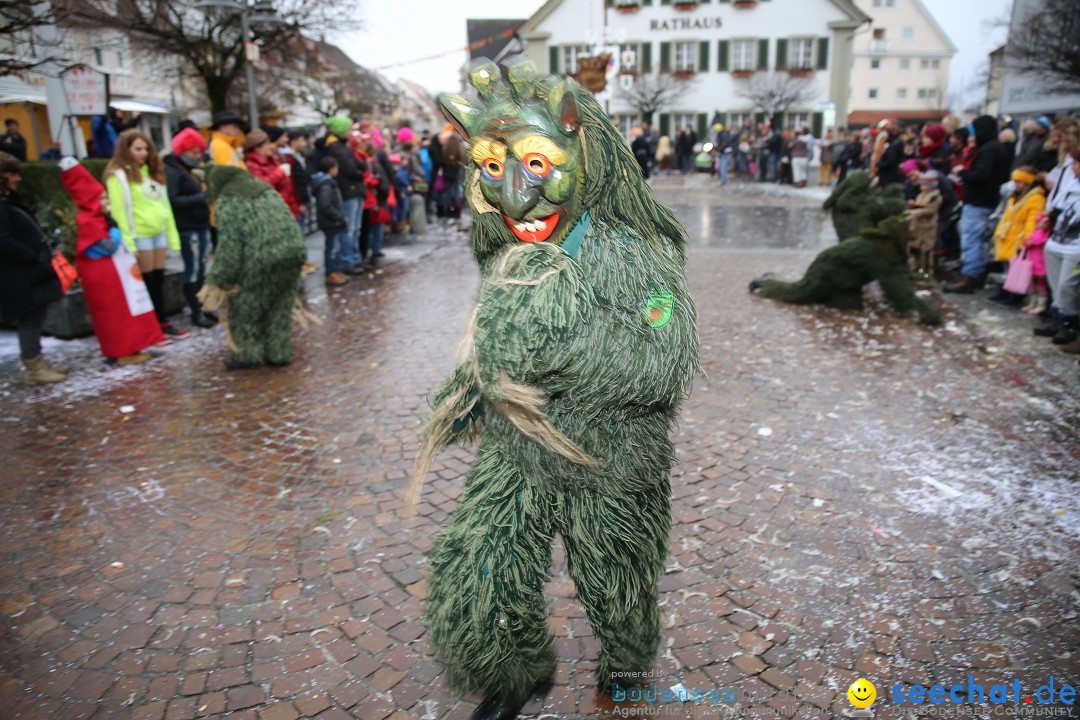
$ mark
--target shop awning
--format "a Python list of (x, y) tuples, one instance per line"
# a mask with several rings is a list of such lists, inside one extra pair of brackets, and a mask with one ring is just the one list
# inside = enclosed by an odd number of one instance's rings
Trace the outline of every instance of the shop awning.
[(170, 110), (166, 107), (154, 104), (132, 100), (112, 100), (109, 105), (117, 110), (128, 112), (155, 114), (169, 114)]
[(46, 98), (43, 92), (42, 94), (24, 94), (6, 95), (0, 96), (0, 104), (23, 103), (46, 104)]

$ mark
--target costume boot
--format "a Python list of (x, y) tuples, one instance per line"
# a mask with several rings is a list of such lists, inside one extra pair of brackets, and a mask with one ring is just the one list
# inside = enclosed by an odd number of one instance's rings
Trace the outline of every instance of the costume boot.
[[(210, 320), (217, 324), (220, 320), (218, 313), (202, 309), (201, 301), (199, 306), (202, 310), (202, 316)], [(197, 298), (198, 292), (202, 290), (204, 283), (200, 281), (195, 284), (195, 295)]]
[(67, 379), (66, 375), (53, 369), (48, 365), (43, 356), (39, 355), (38, 357), (31, 359), (23, 359), (22, 361), (25, 368), (24, 379), (24, 383), (29, 386), (34, 386), (43, 384), (61, 382)]
[(534, 691), (531, 697), (527, 697), (519, 702), (500, 700), (492, 696), (485, 698), (472, 714), (469, 720), (515, 720), (524, 706), (532, 700), (542, 700), (548, 693), (553, 685), (550, 679), (538, 685)]
[(196, 296), (199, 288), (198, 283), (187, 283), (183, 285), (183, 293), (191, 311), (192, 324), (198, 327), (205, 328), (209, 328), (215, 325), (213, 321), (203, 315), (201, 303)]

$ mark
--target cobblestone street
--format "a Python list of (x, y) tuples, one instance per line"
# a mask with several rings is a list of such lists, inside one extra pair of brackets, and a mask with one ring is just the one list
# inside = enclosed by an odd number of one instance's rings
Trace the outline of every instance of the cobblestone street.
[[(897, 717), (914, 709), (888, 701), (893, 684), (1020, 683), (1027, 698), (1041, 685), (1080, 683), (1080, 373), (1074, 361), (1031, 335), (1028, 319), (992, 319), (985, 292), (946, 312), (946, 325), (927, 330), (878, 307), (863, 313), (781, 305), (748, 294), (747, 282), (768, 269), (793, 278), (836, 236), (819, 206), (824, 192), (738, 186), (721, 192), (706, 178), (660, 177), (654, 185), (689, 227), (688, 273), (699, 311), (703, 367), (678, 428), (670, 563), (659, 587), (665, 628), (656, 669), (661, 687), (736, 687), (737, 702), (613, 703), (595, 690), (596, 646), (556, 541), (548, 598), (559, 663), (552, 692), (526, 708), (529, 717), (568, 719), (651, 712), (660, 717), (726, 717), (738, 705), (751, 717), (836, 716), (852, 711), (846, 688), (861, 676), (877, 685), (876, 716)], [(420, 618), (427, 589), (425, 556), (460, 496), (472, 451), (458, 448), (438, 456), (417, 518), (402, 518), (400, 495), (416, 449), (427, 393), (447, 374), (478, 283), (465, 232), (445, 230), (387, 249), (393, 263), (326, 295), (319, 270), (308, 292), (309, 305), (326, 322), (297, 332), (292, 365), (233, 373), (222, 366), (223, 329), (196, 332), (145, 366), (109, 370), (92, 340), (46, 346), (76, 366), (69, 382), (43, 388), (22, 388), (13, 354), (0, 359), (3, 478), (0, 482), (0, 718), (185, 720), (191, 718), (464, 720), (480, 698), (457, 698), (446, 688)]]

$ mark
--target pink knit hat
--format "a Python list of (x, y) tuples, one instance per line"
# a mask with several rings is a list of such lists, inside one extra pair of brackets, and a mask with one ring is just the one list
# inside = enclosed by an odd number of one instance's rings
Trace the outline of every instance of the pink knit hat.
[(415, 142), (415, 136), (410, 127), (401, 127), (397, 133), (397, 141), (400, 143), (411, 142)]
[(380, 149), (384, 147), (384, 140), (382, 136), (381, 132), (378, 128), (373, 126), (370, 130), (371, 141), (375, 147)]
[(207, 145), (205, 140), (198, 131), (193, 128), (186, 128), (174, 136), (171, 144), (172, 152), (176, 155), (180, 155), (192, 149), (198, 149), (202, 152), (206, 151)]
[(906, 175), (912, 172), (919, 172), (920, 169), (917, 160), (908, 158), (910, 159), (904, 161), (900, 166), (901, 172)]

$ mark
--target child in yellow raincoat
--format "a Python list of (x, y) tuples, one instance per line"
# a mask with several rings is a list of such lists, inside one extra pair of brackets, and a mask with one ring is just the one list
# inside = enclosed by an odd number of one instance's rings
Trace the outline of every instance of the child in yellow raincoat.
[[(1046, 196), (1043, 186), (1036, 182), (1036, 169), (1028, 166), (1012, 171), (1013, 192), (1008, 200), (1005, 211), (993, 235), (995, 261), (1012, 261), (1017, 257), (1025, 241), (1034, 232), (1038, 215), (1044, 212)], [(1009, 292), (1003, 289), (989, 299), (1004, 305), (1017, 307), (1021, 305), (1025, 296)]]

